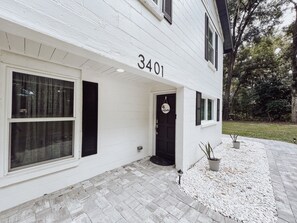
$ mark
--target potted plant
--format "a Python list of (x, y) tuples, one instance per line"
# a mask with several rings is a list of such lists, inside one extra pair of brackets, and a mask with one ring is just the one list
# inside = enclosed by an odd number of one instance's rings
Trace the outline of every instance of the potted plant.
[(240, 143), (241, 142), (237, 141), (238, 135), (232, 134), (234, 135), (230, 134), (231, 140), (232, 138), (233, 146), (235, 149), (239, 149), (240, 147)]
[[(214, 171), (218, 171), (219, 170), (220, 160), (222, 159), (215, 158), (214, 154), (213, 149), (210, 144), (209, 142), (206, 144), (201, 143), (202, 145), (203, 146), (199, 145), (199, 146), (202, 151), (203, 151), (207, 158), (209, 162), (209, 164), (210, 170)], [(212, 157), (211, 155), (212, 153)]]

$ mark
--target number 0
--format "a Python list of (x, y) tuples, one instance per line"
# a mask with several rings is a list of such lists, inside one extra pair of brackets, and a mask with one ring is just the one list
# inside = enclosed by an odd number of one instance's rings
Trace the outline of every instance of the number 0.
[(158, 62), (155, 62), (154, 65), (154, 71), (158, 76), (160, 72), (160, 66)]

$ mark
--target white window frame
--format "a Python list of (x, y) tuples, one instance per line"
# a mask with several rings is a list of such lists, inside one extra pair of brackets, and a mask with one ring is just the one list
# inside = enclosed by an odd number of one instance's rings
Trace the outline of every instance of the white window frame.
[[(207, 101), (207, 121), (214, 121), (214, 100), (210, 98), (208, 98)], [(212, 108), (210, 116), (211, 114), (211, 117), (209, 120), (209, 112), (208, 114), (209, 110), (209, 100), (211, 102)]]
[[(26, 68), (16, 65), (1, 64), (0, 75), (0, 80), (6, 83), (5, 96), (4, 95), (5, 101), (3, 110), (5, 115), (2, 121), (4, 124), (3, 133), (3, 140), (4, 148), (0, 149), (0, 162), (2, 162), (0, 169), (0, 188), (6, 186), (24, 181), (56, 172), (71, 168), (77, 166), (80, 156), (80, 121), (81, 121), (79, 113), (80, 92), (81, 88), (80, 77), (74, 76), (63, 75), (46, 71), (42, 71), (29, 68)], [(73, 153), (71, 157), (52, 160), (50, 161), (42, 162), (14, 169), (11, 171), (9, 170), (10, 162), (10, 122), (24, 122), (29, 121), (73, 121)], [(12, 72), (18, 72), (38, 76), (73, 82), (74, 84), (73, 113), (73, 117), (59, 118), (11, 118), (12, 98)]]
[(201, 100), (201, 104), (203, 100), (204, 102), (204, 107), (203, 105), (204, 111), (204, 117), (203, 119), (201, 114), (201, 122), (206, 121), (207, 121), (207, 116), (206, 118), (207, 112), (206, 114), (207, 110), (206, 103), (207, 100), (206, 99), (202, 97)]
[[(205, 102), (204, 105), (204, 109), (205, 119), (203, 120), (201, 120), (201, 126), (203, 127), (207, 127), (212, 126), (217, 124), (216, 120), (215, 122), (216, 108), (216, 104), (215, 102), (216, 98), (209, 96), (203, 94), (202, 96), (202, 100), (203, 98)], [(212, 118), (210, 121), (208, 118), (208, 100), (211, 100), (212, 102)]]
[[(210, 36), (208, 32), (208, 37), (209, 37), (207, 42), (208, 46), (208, 51), (209, 51), (211, 50), (209, 50), (211, 46), (212, 50), (212, 54), (209, 53), (211, 52), (208, 52), (208, 62), (212, 65), (214, 66), (215, 62), (215, 32), (213, 27), (209, 22), (208, 28), (209, 32), (212, 32), (212, 46), (210, 43)], [(210, 60), (211, 56), (212, 55), (212, 59), (213, 61)]]
[(156, 0), (159, 2), (157, 3), (153, 0), (139, 0), (147, 9), (161, 21), (164, 17), (164, 13), (162, 11), (163, 4), (163, 0)]

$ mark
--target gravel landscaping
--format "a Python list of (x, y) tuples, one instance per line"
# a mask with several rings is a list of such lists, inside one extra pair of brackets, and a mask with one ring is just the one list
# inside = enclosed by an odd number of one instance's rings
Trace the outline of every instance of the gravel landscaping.
[(214, 172), (209, 170), (207, 159), (205, 157), (195, 164), (195, 166), (182, 175), (181, 189), (189, 195), (208, 207), (224, 215), (240, 222), (251, 222), (272, 223), (277, 221), (277, 216), (276, 205), (270, 177), (267, 155), (263, 144), (249, 141), (241, 142), (241, 149), (233, 149), (231, 140), (224, 139), (222, 144), (214, 149), (216, 157), (222, 158), (219, 172)]

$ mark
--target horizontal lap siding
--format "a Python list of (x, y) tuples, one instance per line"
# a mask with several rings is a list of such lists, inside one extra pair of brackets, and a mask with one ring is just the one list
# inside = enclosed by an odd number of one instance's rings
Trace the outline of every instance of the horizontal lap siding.
[[(204, 22), (205, 8), (200, 0), (190, 0), (186, 1), (178, 0), (173, 0), (173, 24), (171, 25), (165, 20), (159, 21), (137, 0), (77, 0), (73, 1), (65, 0), (2, 0), (0, 6), (0, 17), (53, 37), (137, 68), (139, 52), (163, 65), (165, 69), (165, 78), (189, 87), (184, 90), (184, 112), (183, 125), (185, 130), (183, 142), (188, 149), (184, 155), (187, 166), (193, 163), (199, 154), (196, 148), (201, 139), (214, 140), (213, 134), (219, 136), (221, 126), (202, 130), (195, 126), (195, 95), (196, 91), (219, 98), (222, 90), (222, 55), (219, 54), (219, 71), (215, 73), (209, 68), (204, 58)], [(78, 168), (71, 169), (10, 187), (0, 190), (0, 196), (9, 201), (6, 205), (0, 203), (0, 210), (15, 205), (15, 201), (9, 199), (15, 191), (25, 191), (29, 192), (18, 197), (18, 201), (25, 201), (41, 195), (46, 192), (50, 192), (82, 180), (81, 176), (87, 178), (95, 175), (88, 170), (92, 168), (96, 170), (96, 174), (125, 164), (150, 154), (149, 129), (150, 113), (150, 89), (132, 82), (116, 81), (98, 78), (94, 81), (99, 83), (99, 115), (98, 154), (81, 160)], [(52, 54), (54, 61), (65, 56), (62, 49)], [(97, 74), (86, 75), (83, 71), (83, 80), (93, 81)], [(140, 144), (145, 149), (139, 154), (136, 149)], [(222, 40), (219, 38), (219, 52), (222, 52)], [(47, 185), (44, 187), (36, 187), (36, 185)], [(66, 61), (74, 59), (65, 57)], [(0, 105), (4, 104), (0, 97)], [(214, 14), (211, 9), (211, 16)]]
[[(139, 53), (145, 54), (146, 58), (150, 58), (163, 64), (165, 68), (165, 78), (182, 84), (196, 90), (208, 90), (212, 94), (218, 94), (217, 87), (214, 90), (214, 85), (220, 85), (220, 72), (213, 74), (203, 59), (204, 51), (204, 16), (205, 10), (204, 6), (200, 0), (179, 1), (173, 1), (173, 25), (170, 25), (164, 18), (161, 22), (156, 18), (137, 0), (111, 0), (107, 1), (99, 0), (70, 1), (64, 0), (51, 1), (41, 0), (34, 0), (30, 1), (22, 0), (3, 0), (0, 6), (0, 14), (4, 17), (20, 23), (24, 25), (75, 44), (92, 50), (104, 56), (115, 59), (131, 66), (137, 67), (138, 57)], [(217, 18), (215, 17), (214, 6), (211, 1), (208, 8), (216, 27), (219, 27)], [(219, 41), (220, 46), (223, 43)], [(203, 86), (198, 84), (202, 82)]]
[[(0, 194), (1, 200), (6, 202), (0, 202), (0, 212), (16, 205), (41, 196), (46, 193), (49, 193), (85, 180), (93, 176), (143, 158), (150, 154), (148, 134), (149, 136), (149, 123), (150, 89), (145, 85), (139, 84), (135, 85), (134, 83), (119, 79), (105, 78), (99, 78), (96, 73), (85, 71), (83, 74), (83, 80), (98, 83), (99, 87), (98, 134), (98, 152), (97, 154), (80, 159), (78, 167), (67, 169), (51, 174), (8, 186), (0, 189)], [(139, 153), (136, 146), (143, 146), (143, 150)], [(1, 95), (0, 96), (0, 105), (3, 105)], [(73, 73), (70, 69), (64, 73)], [(0, 80), (0, 87), (3, 83)], [(0, 94), (2, 89), (0, 88)], [(1, 119), (2, 113), (0, 114)]]

